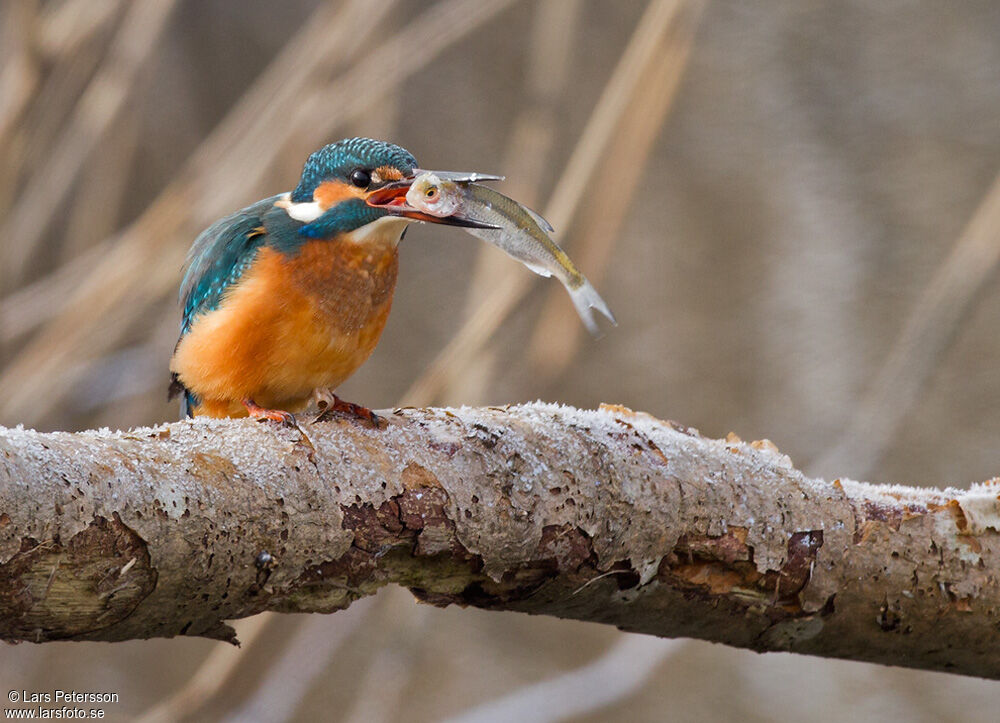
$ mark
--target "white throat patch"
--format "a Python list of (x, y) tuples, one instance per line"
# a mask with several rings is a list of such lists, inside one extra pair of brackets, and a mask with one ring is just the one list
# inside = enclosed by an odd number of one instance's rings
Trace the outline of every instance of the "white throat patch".
[(324, 212), (317, 201), (293, 203), (290, 199), (290, 193), (286, 193), (283, 197), (276, 202), (275, 205), (285, 209), (287, 214), (293, 219), (305, 223), (311, 223), (321, 216)]
[(404, 229), (410, 223), (411, 219), (395, 216), (384, 216), (351, 232), (347, 236), (348, 240), (359, 244), (376, 242), (387, 244), (393, 247), (397, 245)]
[[(408, 218), (396, 216), (385, 216), (367, 224), (347, 234), (346, 239), (354, 243), (365, 243), (376, 242), (396, 246), (405, 227), (412, 221)], [(316, 201), (295, 203), (290, 200), (290, 193), (285, 193), (274, 205), (284, 209), (290, 218), (305, 223), (311, 223), (321, 216), (324, 212)]]

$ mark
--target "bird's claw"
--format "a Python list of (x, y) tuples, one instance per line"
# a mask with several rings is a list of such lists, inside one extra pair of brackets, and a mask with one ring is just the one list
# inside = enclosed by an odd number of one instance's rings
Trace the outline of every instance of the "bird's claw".
[(278, 422), (281, 426), (298, 429), (298, 425), (294, 415), (284, 410), (268, 409), (259, 406), (251, 400), (245, 400), (243, 403), (247, 409), (249, 416), (259, 422), (270, 421)]
[(277, 422), (280, 426), (290, 428), (299, 429), (295, 415), (286, 411), (274, 410), (270, 410), (269, 414), (260, 415), (255, 417), (256, 421), (260, 422), (271, 421)]
[(379, 429), (382, 421), (380, 417), (369, 408), (340, 399), (337, 395), (328, 392), (321, 396), (317, 403), (320, 411), (313, 421), (315, 423), (329, 420), (335, 415), (341, 415), (370, 422), (375, 429)]

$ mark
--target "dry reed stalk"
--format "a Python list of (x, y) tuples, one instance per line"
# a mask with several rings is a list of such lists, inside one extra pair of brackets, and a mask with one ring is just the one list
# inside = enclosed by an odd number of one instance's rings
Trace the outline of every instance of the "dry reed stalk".
[[(680, 82), (694, 37), (695, 17), (692, 22), (681, 24), (666, 40), (663, 57), (646, 70), (646, 77), (640, 85), (647, 92), (633, 99), (633, 107), (623, 128), (608, 152), (601, 183), (608, 195), (603, 204), (586, 207), (575, 225), (584, 231), (576, 241), (581, 268), (587, 268), (593, 281), (599, 280), (613, 249), (619, 228), (633, 197), (651, 146), (661, 128)], [(652, 640), (623, 635), (608, 651), (593, 662), (555, 678), (514, 690), (504, 697), (458, 715), (453, 720), (465, 723), (506, 718), (537, 721), (552, 721), (589, 714), (639, 691), (658, 666), (681, 649), (683, 643)], [(529, 351), (534, 357), (548, 362), (539, 365), (541, 373), (550, 377), (568, 365), (579, 346), (580, 330), (574, 311), (565, 307), (561, 289), (553, 289), (537, 325)], [(563, 703), (572, 699), (572, 711)], [(553, 707), (551, 701), (563, 701)]]
[(7, 216), (17, 196), (26, 184), (32, 170), (41, 167), (65, 127), (71, 120), (72, 110), (105, 55), (112, 28), (109, 23), (95, 29), (72, 55), (56, 57), (53, 67), (44, 74), (17, 123), (7, 129), (6, 134), (0, 134), (0, 154), (5, 160), (0, 166), (0, 215)]
[(259, 640), (262, 632), (268, 628), (270, 621), (277, 617), (276, 613), (267, 612), (234, 622), (241, 647), (221, 642), (215, 644), (190, 677), (187, 682), (136, 719), (136, 723), (170, 723), (184, 719), (195, 713), (209, 700), (216, 695), (231, 678), (245, 656), (245, 652)]
[[(613, 251), (618, 232), (630, 206), (652, 146), (675, 98), (693, 43), (701, 3), (693, 3), (687, 17), (665, 38), (661, 55), (656, 56), (644, 72), (621, 129), (609, 147), (602, 172), (602, 203), (583, 208), (574, 227), (582, 230), (575, 242), (581, 268), (587, 269), (594, 283), (600, 279)], [(638, 691), (662, 662), (677, 652), (684, 644), (621, 635), (617, 643), (595, 661), (557, 677), (513, 690), (508, 695), (457, 715), (451, 721), (466, 723), (491, 720), (555, 721), (588, 714)], [(535, 330), (529, 350), (543, 375), (550, 377), (567, 367), (579, 346), (580, 329), (574, 309), (565, 305), (564, 290), (552, 288)], [(572, 709), (567, 708), (566, 700), (572, 700)]]
[[(556, 229), (569, 227), (587, 189), (593, 181), (605, 150), (621, 125), (626, 110), (646, 67), (660, 47), (662, 40), (676, 21), (686, 3), (681, 0), (653, 0), (640, 19), (634, 32), (561, 176), (544, 214)], [(449, 378), (460, 369), (465, 368), (531, 287), (529, 274), (521, 273), (498, 279), (490, 291), (472, 311), (454, 337), (403, 396), (402, 404), (418, 406), (429, 404), (438, 396)]]
[(1000, 263), (1000, 176), (998, 176), (954, 245), (951, 252), (922, 293), (877, 375), (836, 443), (809, 467), (813, 472), (830, 472), (835, 465), (851, 464), (851, 474), (857, 476), (868, 474), (880, 460), (902, 421), (915, 404), (940, 360), (985, 289), (995, 279)]
[[(270, 113), (257, 114), (256, 124), (242, 133), (225, 134), (247, 152), (232, 150), (219, 156), (212, 164), (221, 183), (216, 196), (204, 199), (212, 206), (205, 223), (247, 201), (247, 187), (256, 187), (292, 139), (313, 148), (326, 140), (334, 129), (361, 118), (373, 106), (382, 101), (408, 78), (424, 69), (437, 55), (511, 5), (517, 0), (501, 0), (487, 4), (466, 0), (443, 0), (433, 5), (403, 28), (374, 48), (369, 44), (375, 18), (381, 19), (396, 1), (385, 3), (363, 2), (349, 21), (344, 23), (337, 41), (327, 35), (316, 40), (323, 45), (312, 53), (338, 49), (344, 62), (363, 51), (365, 57), (330, 82), (303, 84), (293, 103), (277, 104), (268, 95), (263, 98)], [(313, 63), (312, 56), (301, 53), (301, 63)], [(243, 112), (229, 115), (253, 118), (254, 114)], [(421, 52), (415, 56), (412, 48), (420, 48)], [(288, 78), (280, 77), (279, 82), (287, 84)]]
[[(537, 205), (542, 178), (551, 159), (551, 152), (557, 136), (557, 109), (570, 76), (572, 53), (577, 44), (577, 27), (581, 5), (580, 0), (545, 0), (536, 6), (529, 47), (525, 85), (526, 102), (513, 124), (501, 168), (509, 179), (504, 190), (531, 208)], [(441, 395), (441, 401), (448, 404), (475, 404), (484, 402), (484, 393), (493, 377), (496, 355), (484, 347), (466, 366), (452, 375)], [(483, 245), (479, 251), (466, 293), (466, 308), (470, 310), (495, 282), (499, 275), (523, 273), (522, 269), (492, 246)]]
[[(187, 718), (197, 713), (231, 681), (244, 661), (253, 659), (258, 652), (258, 643), (281, 616), (275, 613), (265, 612), (235, 623), (240, 646), (218, 641), (185, 683), (137, 719), (136, 723), (167, 723)], [(349, 635), (364, 623), (372, 609), (383, 604), (379, 599), (362, 601), (357, 614), (343, 621), (326, 616), (297, 616), (304, 622), (298, 626), (298, 631), (287, 635), (292, 640), (283, 654), (276, 656), (263, 680), (267, 681), (263, 694), (244, 702), (242, 713), (263, 708), (268, 711), (267, 720), (276, 720), (274, 706), (269, 704), (276, 696), (276, 691), (284, 691), (284, 703), (297, 703), (308, 690), (289, 684), (289, 675), (296, 673), (294, 662), (305, 660), (315, 664), (313, 674), (321, 674), (329, 657)], [(312, 655), (318, 638), (324, 638), (320, 656)], [(297, 705), (291, 705), (284, 708), (293, 711)], [(300, 694), (292, 701), (291, 692)]]
[(88, 169), (88, 180), (80, 179), (69, 207), (67, 226), (75, 231), (63, 240), (59, 255), (60, 265), (70, 261), (111, 235), (118, 227), (119, 218), (129, 190), (129, 171), (137, 149), (140, 131), (139, 120), (131, 110), (127, 110), (114, 121), (108, 136), (114, 136), (114, 142), (104, 142), (100, 153), (96, 153)]
[(115, 244), (117, 237), (111, 236), (94, 245), (39, 279), (16, 290), (0, 300), (0, 346), (11, 343), (49, 320), (62, 309), (63, 298), (75, 287), (79, 285), (80, 280)]
[[(174, 183), (163, 192), (134, 224), (124, 231), (119, 245), (109, 252), (83, 285), (68, 297), (64, 311), (47, 325), (14, 359), (5, 377), (0, 380), (0, 399), (4, 399), (4, 416), (29, 424), (60, 403), (77, 379), (64, 371), (75, 354), (84, 353), (99, 356), (120, 342), (121, 328), (104, 326), (102, 316), (113, 306), (126, 305), (138, 316), (150, 304), (176, 285), (184, 249), (200, 229), (234, 207), (233, 188), (255, 185), (273, 158), (272, 150), (281, 146), (284, 139), (297, 134), (313, 134), (318, 144), (333, 128), (356, 117), (424, 66), (450, 45), (511, 5), (516, 0), (501, 0), (487, 5), (471, 0), (445, 0), (419, 16), (412, 24), (372, 50), (357, 26), (351, 25), (343, 45), (366, 50), (366, 63), (353, 67), (323, 98), (333, 102), (324, 108), (308, 103), (309, 112), (278, 116), (263, 143), (253, 133), (248, 144), (256, 154), (255, 171), (246, 175), (224, 173), (221, 168), (206, 168), (205, 159), (215, 154), (200, 153)], [(422, 47), (422, 54), (394, 67), (381, 58), (399, 61), (402, 48)], [(247, 155), (236, 152), (223, 157), (226, 172)], [(206, 151), (235, 142), (228, 135), (220, 140), (213, 134)], [(367, 18), (373, 14), (373, 3), (364, 3)], [(448, 19), (447, 33), (441, 31), (442, 14)], [(243, 184), (232, 183), (234, 178), (243, 179)], [(290, 85), (295, 78), (283, 78)], [(234, 121), (224, 128), (240, 125)], [(326, 42), (336, 45), (328, 35)]]
[(383, 601), (380, 619), (370, 622), (369, 646), (375, 651), (362, 678), (356, 686), (352, 704), (345, 710), (341, 719), (342, 723), (378, 723), (399, 720), (409, 682), (413, 675), (419, 653), (426, 639), (426, 629), (431, 612), (428, 606), (418, 605), (409, 591), (397, 586), (380, 591), (379, 596)]
[[(221, 176), (232, 172), (233, 160), (243, 154), (252, 159), (260, 157), (253, 150), (253, 144), (266, 144), (266, 134), (280, 132), (283, 108), (302, 92), (320, 69), (344, 59), (347, 27), (354, 28), (358, 42), (366, 41), (374, 27), (393, 6), (395, 2), (366, 3), (354, 0), (341, 6), (331, 3), (321, 5), (194, 153), (187, 167), (126, 232), (135, 231), (147, 216), (155, 215), (157, 204), (183, 188), (193, 204), (197, 191), (194, 186), (201, 182), (207, 187), (214, 182), (202, 180), (214, 172)], [(28, 287), (4, 299), (0, 309), (0, 341), (28, 332), (65, 308), (65, 299), (75, 292), (80, 295), (80, 280), (89, 268), (91, 277), (99, 280), (115, 268), (130, 263), (131, 247), (141, 243), (152, 249), (160, 239), (154, 236), (131, 233), (124, 238), (111, 237), (102, 243), (100, 252), (67, 262), (72, 268), (59, 267)], [(190, 222), (183, 213), (176, 218), (176, 224), (161, 229), (161, 234), (173, 233), (179, 236), (187, 229), (196, 234), (198, 218)], [(177, 269), (180, 260), (169, 269)], [(183, 239), (178, 239), (178, 246), (183, 246)], [(223, 177), (213, 183), (224, 183)]]
[(9, 246), (2, 273), (6, 282), (11, 283), (21, 278), (91, 153), (123, 108), (141, 69), (152, 54), (176, 4), (176, 0), (149, 0), (130, 6), (101, 67), (94, 76), (75, 107), (72, 119), (52, 148), (44, 164), (29, 179), (22, 194), (0, 229), (0, 237), (18, 240)]
[(290, 641), (284, 651), (276, 657), (268, 672), (237, 709), (230, 712), (222, 719), (224, 723), (242, 723), (246, 721), (265, 721), (279, 723), (290, 720), (308, 693), (327, 668), (331, 660), (347, 639), (362, 625), (379, 602), (376, 598), (358, 600), (342, 613), (343, 619), (322, 615), (300, 616), (301, 621), (297, 630), (289, 635)]
[[(23, 184), (23, 170), (41, 166), (71, 116), (73, 109), (107, 51), (112, 32), (122, 9), (122, 0), (73, 0), (69, 2), (46, 4), (39, 8), (34, 22), (3, 26), (14, 29), (16, 42), (31, 38), (33, 52), (41, 56), (43, 65), (49, 66), (30, 96), (17, 123), (5, 126), (0, 122), (0, 155), (6, 160), (0, 168), (0, 214), (6, 213), (15, 194)], [(26, 5), (38, 5), (32, 0), (28, 0)]]
[[(648, 66), (626, 113), (621, 127), (609, 147), (601, 170), (600, 201), (585, 206), (579, 215), (570, 247), (574, 250), (578, 265), (595, 285), (599, 284), (614, 253), (622, 226), (633, 203), (653, 146), (660, 133), (680, 86), (693, 44), (702, 2), (692, 2), (683, 19), (664, 40), (661, 50)], [(576, 314), (562, 289), (551, 287), (529, 344), (528, 353), (542, 379), (552, 379), (567, 368), (578, 350), (583, 336)]]
[[(192, 156), (187, 175), (211, 192), (197, 208), (199, 218), (194, 225), (200, 226), (253, 200), (253, 194), (260, 191), (263, 177), (280, 157), (288, 140), (301, 134), (313, 139), (323, 134), (331, 122), (340, 122), (337, 110), (312, 128), (305, 128), (297, 122), (291, 110), (301, 105), (305, 98), (330, 81), (330, 76), (345, 69), (362, 52), (380, 52), (366, 46), (373, 41), (375, 32), (398, 5), (398, 0), (349, 0), (345, 3), (321, 5), (267, 67)], [(183, 247), (189, 240), (182, 238), (177, 240)]]
[(552, 723), (585, 717), (624, 699), (642, 689), (661, 665), (685, 646), (686, 640), (665, 640), (634, 634), (622, 634), (599, 658), (578, 668), (546, 680), (525, 686), (495, 700), (489, 701), (448, 719), (445, 723), (492, 723), (496, 721), (517, 721), (521, 723)]
[[(145, 315), (136, 319), (129, 318), (124, 322), (125, 338), (130, 342), (109, 354), (81, 360), (84, 370), (79, 376), (81, 392), (72, 396), (59, 410), (73, 413), (86, 424), (113, 427), (122, 423), (116, 420), (116, 410), (124, 406), (125, 400), (152, 393), (155, 403), (149, 407), (161, 412), (165, 402), (163, 361), (169, 354), (176, 342), (179, 324), (172, 298), (164, 298), (160, 304), (151, 306)], [(120, 322), (128, 315), (123, 313), (108, 319), (109, 324)], [(58, 425), (61, 419), (48, 419), (52, 424)], [(76, 427), (75, 420), (68, 420), (69, 426)], [(169, 405), (178, 411), (178, 405)]]
[(62, 3), (54, 3), (43, 7), (38, 18), (37, 45), (40, 52), (50, 58), (70, 59), (85, 42), (114, 19), (123, 5), (122, 0), (69, 0)]
[(65, 399), (84, 371), (83, 367), (73, 365), (80, 359), (88, 359), (103, 355), (123, 338), (128, 327), (127, 317), (138, 318), (149, 308), (136, 289), (136, 285), (161, 277), (166, 273), (160, 263), (176, 270), (181, 265), (182, 253), (170, 253), (170, 246), (164, 247), (162, 255), (136, 244), (136, 239), (157, 238), (160, 232), (171, 228), (189, 209), (192, 198), (170, 189), (170, 193), (162, 194), (140, 219), (120, 235), (121, 242), (100, 261), (98, 272), (92, 274), (70, 295), (61, 312), (19, 351), (0, 378), (0, 397), (4, 419), (17, 423), (35, 424)]
[(36, 20), (35, 3), (31, 0), (9, 0), (0, 10), (0, 148), (4, 138), (17, 123), (28, 104), (39, 81), (40, 71), (30, 41)]

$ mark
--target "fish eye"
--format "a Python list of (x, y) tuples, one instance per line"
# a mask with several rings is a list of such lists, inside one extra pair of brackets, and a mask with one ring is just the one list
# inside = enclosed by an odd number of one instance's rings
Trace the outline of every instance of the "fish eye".
[(369, 186), (371, 182), (371, 177), (368, 171), (362, 169), (358, 169), (353, 171), (350, 177), (351, 183), (355, 186), (361, 188), (365, 188)]
[(429, 186), (425, 192), (426, 198), (431, 199), (436, 196), (438, 192), (438, 188), (435, 186)]

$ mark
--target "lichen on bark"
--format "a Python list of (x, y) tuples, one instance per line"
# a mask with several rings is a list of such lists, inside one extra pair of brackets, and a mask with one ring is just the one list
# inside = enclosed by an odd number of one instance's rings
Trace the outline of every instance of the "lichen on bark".
[(962, 490), (922, 490), (807, 478), (769, 442), (704, 439), (697, 431), (614, 405), (588, 411), (535, 403), (505, 408), (396, 410), (380, 431), (342, 419), (284, 430), (246, 420), (194, 420), (127, 432), (40, 433), (22, 429), (0, 430), (0, 635), (9, 640), (110, 640), (189, 634), (233, 639), (226, 621), (266, 610), (332, 612), (388, 584), (405, 585), (423, 602), (511, 610), (601, 622), (655, 635), (696, 637), (759, 650), (782, 650), (1000, 677), (1000, 601), (996, 573), (1000, 549), (996, 482)]

